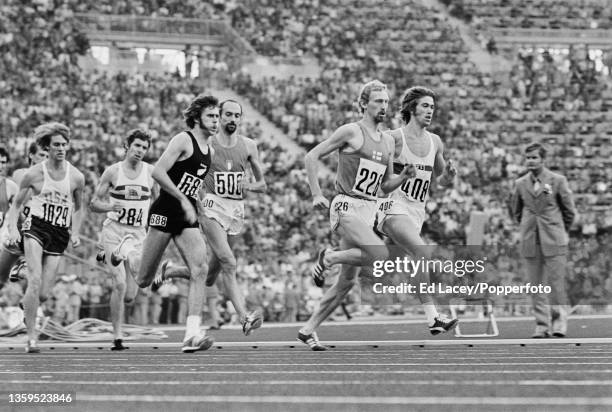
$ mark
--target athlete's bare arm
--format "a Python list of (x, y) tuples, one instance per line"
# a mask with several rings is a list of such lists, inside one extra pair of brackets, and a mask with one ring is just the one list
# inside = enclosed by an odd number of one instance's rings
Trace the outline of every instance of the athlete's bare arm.
[(162, 154), (155, 166), (152, 173), (153, 178), (157, 181), (162, 189), (180, 201), (183, 211), (188, 222), (193, 223), (197, 220), (196, 211), (188, 199), (177, 187), (172, 181), (167, 173), (178, 160), (183, 158), (187, 158), (188, 148), (191, 148), (191, 141), (186, 133), (180, 133), (171, 139), (166, 149)]
[(347, 124), (340, 127), (327, 139), (320, 143), (308, 152), (304, 159), (309, 184), (313, 200), (313, 207), (323, 209), (329, 208), (329, 200), (324, 197), (321, 190), (318, 179), (318, 161), (334, 151), (348, 146), (355, 150), (360, 146), (359, 137), (363, 140), (363, 136), (358, 131), (358, 126), (355, 124)]
[(7, 178), (5, 180), (6, 184), (6, 188), (7, 198), (9, 205), (12, 203), (15, 197), (19, 191), (19, 187), (17, 183), (11, 179)]
[(43, 175), (41, 166), (37, 165), (27, 170), (20, 183), (19, 190), (12, 203), (7, 214), (6, 222), (8, 230), (8, 242), (14, 244), (21, 240), (21, 236), (17, 227), (19, 215), (24, 203), (30, 198), (30, 192), (32, 191), (41, 190), (36, 186), (43, 180)]
[(72, 167), (74, 172), (74, 180), (73, 201), (74, 207), (72, 217), (71, 240), (73, 247), (78, 247), (80, 243), (80, 229), (84, 218), (85, 212), (84, 208), (82, 207), (83, 199), (83, 191), (85, 184), (84, 175), (74, 167)]
[(12, 175), (11, 178), (15, 183), (19, 185), (23, 177), (27, 171), (29, 169), (25, 168), (21, 168), (15, 170)]
[(382, 135), (387, 141), (389, 149), (388, 163), (381, 186), (381, 190), (386, 194), (393, 191), (404, 183), (408, 179), (416, 176), (416, 171), (415, 166), (410, 164), (404, 165), (399, 175), (395, 175), (393, 167), (396, 149), (395, 138), (391, 135), (384, 133)]
[(242, 188), (249, 191), (261, 193), (265, 192), (267, 188), (263, 173), (263, 169), (262, 165), (260, 161), (258, 149), (256, 144), (254, 140), (245, 137), (245, 142), (248, 152), (248, 160), (252, 170), (255, 181), (253, 182), (244, 182)]
[(112, 211), (119, 212), (122, 210), (121, 206), (112, 203), (109, 199), (109, 190), (113, 187), (113, 183), (116, 179), (117, 171), (116, 165), (112, 165), (106, 169), (103, 173), (89, 205), (91, 211), (98, 213), (104, 213)]
[(146, 163), (145, 162), (145, 166), (150, 169), (149, 170), (149, 174), (150, 178), (149, 179), (151, 190), (151, 197), (150, 202), (151, 204), (158, 198), (160, 193), (160, 189), (159, 185), (153, 178), (152, 174), (154, 167), (153, 165)]
[(434, 162), (433, 173), (433, 177), (437, 179), (438, 183), (442, 186), (447, 186), (452, 184), (453, 179), (457, 172), (450, 159), (447, 163), (443, 156), (444, 154), (444, 147), (442, 142), (439, 136), (434, 134), (430, 134), (433, 136), (433, 141), (436, 146), (436, 153)]
[[(17, 185), (19, 187), (22, 180), (26, 173), (29, 169), (27, 168), (20, 168), (22, 169), (18, 169), (13, 172), (12, 179)], [(26, 199), (24, 202), (24, 204), (28, 202), (30, 200), (31, 196), (31, 191), (29, 191), (27, 195)]]

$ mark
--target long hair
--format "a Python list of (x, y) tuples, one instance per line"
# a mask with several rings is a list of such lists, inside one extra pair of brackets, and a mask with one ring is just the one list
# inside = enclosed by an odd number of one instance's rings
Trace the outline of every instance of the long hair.
[(207, 108), (213, 107), (217, 107), (219, 103), (218, 99), (216, 97), (208, 95), (198, 95), (190, 104), (188, 108), (183, 112), (183, 115), (187, 126), (192, 130), (195, 126), (195, 125), (200, 123), (201, 117), (202, 112)]
[(401, 116), (405, 123), (407, 123), (410, 121), (411, 115), (416, 109), (417, 104), (419, 99), (426, 96), (432, 97), (436, 102), (436, 96), (434, 92), (430, 89), (420, 86), (416, 86), (410, 88), (406, 90), (402, 98), (401, 105), (401, 111), (400, 109)]
[(33, 137), (38, 145), (47, 150), (49, 148), (52, 136), (58, 135), (62, 136), (68, 143), (70, 140), (70, 129), (65, 125), (61, 123), (55, 122), (49, 122), (51, 123), (46, 123), (39, 126), (34, 130)]

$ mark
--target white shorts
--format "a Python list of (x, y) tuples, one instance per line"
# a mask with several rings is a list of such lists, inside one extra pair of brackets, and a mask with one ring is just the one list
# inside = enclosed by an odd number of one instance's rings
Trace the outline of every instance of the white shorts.
[(110, 255), (114, 249), (118, 246), (124, 236), (131, 233), (135, 238), (132, 244), (137, 251), (142, 251), (144, 240), (146, 236), (146, 229), (143, 227), (131, 226), (119, 223), (108, 218), (104, 221), (101, 236), (101, 241), (107, 256), (107, 261), (109, 261)]
[(242, 200), (224, 198), (207, 192), (201, 203), (203, 208), (204, 215), (208, 218), (217, 221), (229, 235), (237, 235), (241, 232), (244, 225), (244, 216), (245, 212), (244, 207), (244, 201)]
[(382, 229), (386, 219), (390, 216), (395, 215), (399, 215), (408, 217), (411, 223), (410, 230), (413, 230), (420, 234), (426, 215), (424, 208), (416, 207), (410, 202), (404, 201), (400, 199), (386, 198), (388, 199), (382, 199), (378, 202), (377, 215), (377, 230), (386, 235), (388, 234)]
[(330, 207), (330, 225), (332, 230), (335, 231), (340, 223), (342, 217), (354, 217), (363, 222), (363, 224), (369, 228), (374, 229), (374, 223), (376, 218), (377, 204), (377, 200), (371, 200), (361, 199), (342, 194), (337, 194), (332, 200)]

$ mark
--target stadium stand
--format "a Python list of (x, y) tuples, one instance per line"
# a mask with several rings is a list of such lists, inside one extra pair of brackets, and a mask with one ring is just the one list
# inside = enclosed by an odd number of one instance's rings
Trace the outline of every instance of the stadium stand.
[[(74, 138), (69, 160), (85, 171), (89, 198), (103, 168), (122, 155), (121, 138), (127, 129), (142, 127), (152, 130), (155, 142), (150, 161), (157, 157), (171, 135), (182, 128), (180, 111), (191, 97), (202, 91), (202, 79), (188, 79), (171, 72), (165, 75), (110, 73), (82, 70), (76, 63), (89, 47), (86, 37), (73, 13), (89, 13), (212, 18), (228, 21), (262, 55), (288, 58), (315, 57), (322, 70), (319, 78), (255, 78), (239, 70), (227, 74), (224, 82), (305, 148), (312, 147), (339, 125), (355, 118), (354, 101), (360, 82), (376, 77), (388, 83), (395, 102), (405, 88), (418, 83), (433, 87), (440, 97), (432, 131), (439, 134), (459, 168), (460, 178), (453, 189), (436, 191), (430, 201), (424, 235), (432, 242), (464, 243), (471, 211), (480, 210), (487, 216), (483, 242), (493, 258), (490, 276), (511, 284), (522, 277), (511, 252), (517, 241), (515, 227), (507, 215), (505, 204), (512, 180), (521, 170), (520, 148), (527, 141), (538, 138), (552, 147), (553, 168), (564, 170), (576, 195), (580, 217), (573, 230), (570, 296), (573, 304), (598, 302), (612, 297), (611, 259), (603, 252), (610, 239), (612, 197), (607, 194), (612, 171), (610, 156), (612, 89), (609, 61), (604, 60), (599, 68), (584, 49), (570, 47), (566, 55), (525, 47), (514, 51), (512, 68), (497, 74), (483, 73), (470, 60), (466, 44), (441, 10), (414, 1), (397, 0), (375, 5), (365, 0), (284, 1), (279, 8), (277, 2), (153, 1), (7, 1), (0, 10), (0, 129), (12, 153), (24, 155), (31, 130), (42, 121), (55, 120), (70, 124)], [(251, 300), (265, 309), (269, 320), (284, 317), (277, 309), (296, 284), (302, 297), (299, 312), (305, 313), (316, 296), (305, 273), (318, 245), (335, 242), (327, 230), (326, 215), (313, 215), (302, 160), (273, 142), (254, 124), (246, 124), (244, 134), (258, 140), (269, 186), (267, 194), (247, 199), (248, 225), (238, 247), (238, 275)], [(448, 11), (476, 27), (540, 27), (554, 30), (558, 24), (577, 29), (610, 28), (610, 13), (601, 0), (582, 1), (580, 7), (568, 1), (532, 2), (518, 9), (515, 1), (484, 2), (477, 0), (465, 0), (450, 4)], [(60, 322), (74, 319), (76, 312), (106, 316), (98, 311), (108, 299), (109, 283), (88, 271), (54, 289), (55, 307), (48, 308)], [(95, 239), (101, 217), (88, 218), (83, 235)], [(160, 297), (142, 295), (137, 306), (161, 306)], [(89, 259), (96, 251), (92, 245), (79, 254)], [(398, 117), (389, 119), (387, 127), (398, 127)], [(17, 293), (7, 284), (2, 296)], [(333, 182), (328, 181), (325, 190), (331, 194)], [(17, 160), (12, 168), (23, 167), (23, 160)], [(167, 292), (174, 295), (179, 301), (179, 290)]]

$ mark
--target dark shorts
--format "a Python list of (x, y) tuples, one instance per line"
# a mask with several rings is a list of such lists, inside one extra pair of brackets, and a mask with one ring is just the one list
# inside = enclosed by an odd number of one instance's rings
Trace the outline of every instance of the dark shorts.
[[(151, 206), (149, 216), (149, 227), (174, 235), (179, 235), (185, 228), (199, 228), (199, 224), (197, 220), (192, 224), (185, 220), (184, 213), (178, 200), (171, 196), (161, 194)], [(195, 200), (190, 199), (194, 207), (197, 211)]]
[(31, 223), (27, 229), (24, 224), (24, 231), (23, 235), (36, 241), (43, 247), (43, 254), (50, 255), (62, 255), (67, 247), (70, 239), (70, 234), (67, 228), (64, 228), (53, 225), (35, 216), (31, 216)]

